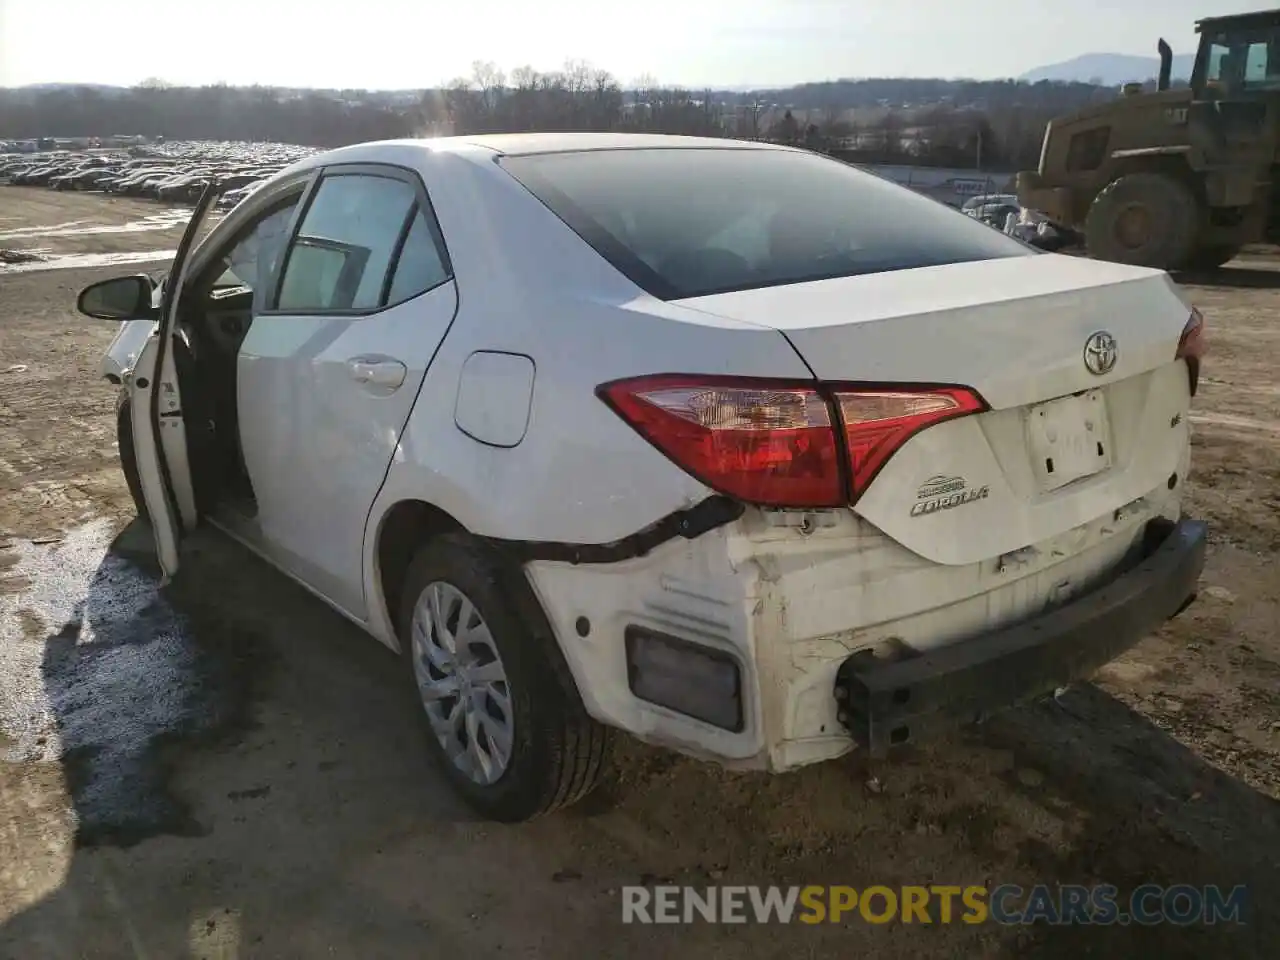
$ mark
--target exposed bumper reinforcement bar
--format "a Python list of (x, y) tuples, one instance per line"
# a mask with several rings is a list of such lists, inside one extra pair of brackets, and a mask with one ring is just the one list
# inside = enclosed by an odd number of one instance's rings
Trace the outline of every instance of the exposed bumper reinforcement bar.
[(882, 755), (892, 746), (921, 740), (933, 728), (979, 721), (1002, 708), (1048, 694), (1067, 683), (1086, 678), (1188, 606), (1196, 596), (1196, 585), (1204, 565), (1207, 530), (1204, 522), (1156, 520), (1147, 526), (1143, 558), (1114, 580), (1060, 608), (1019, 625), (956, 643), (909, 660), (878, 664), (854, 657), (844, 662), (838, 672), (835, 695), (841, 702), (841, 719), (859, 745), (874, 756)]

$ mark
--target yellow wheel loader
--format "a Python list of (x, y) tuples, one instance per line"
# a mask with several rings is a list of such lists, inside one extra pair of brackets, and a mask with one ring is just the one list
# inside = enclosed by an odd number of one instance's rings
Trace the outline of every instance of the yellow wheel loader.
[(1140, 84), (1127, 85), (1119, 98), (1053, 119), (1046, 128), (1038, 171), (1021, 171), (1015, 180), (1019, 203), (1082, 235), (1090, 257), (1169, 270), (1217, 268), (1235, 256), (1245, 243), (1280, 242), (1280, 191), (1274, 189), (1280, 167), (1280, 11), (1276, 10), (1199, 20), (1195, 26), (1200, 39), (1189, 88), (1170, 88), (1172, 50), (1162, 38), (1158, 45), (1161, 63), (1156, 92), (1143, 92)]

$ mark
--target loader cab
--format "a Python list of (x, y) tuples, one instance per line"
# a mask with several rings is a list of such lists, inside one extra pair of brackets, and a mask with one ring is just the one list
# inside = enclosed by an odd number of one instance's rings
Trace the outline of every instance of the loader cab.
[(1196, 99), (1215, 100), (1246, 99), (1261, 95), (1280, 95), (1280, 10), (1255, 14), (1202, 20), (1196, 24), (1200, 39), (1191, 84)]
[[(1201, 37), (1191, 81), (1193, 95), (1192, 126), (1209, 134), (1207, 154), (1214, 162), (1265, 169), (1275, 162), (1276, 143), (1280, 138), (1280, 9), (1269, 12), (1203, 20), (1196, 25)], [(1260, 179), (1271, 180), (1268, 173)]]

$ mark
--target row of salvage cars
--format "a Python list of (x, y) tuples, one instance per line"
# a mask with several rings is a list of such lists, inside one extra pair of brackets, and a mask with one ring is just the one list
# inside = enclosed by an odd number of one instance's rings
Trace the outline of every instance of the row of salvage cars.
[(231, 208), (288, 164), (311, 152), (303, 148), (275, 145), (225, 144), (173, 144), (164, 150), (135, 148), (129, 151), (61, 151), (35, 155), (0, 155), (0, 179), (15, 185), (40, 186), (58, 190), (96, 191), (176, 203), (191, 203), (198, 199), (208, 184), (217, 181), (221, 195), (219, 207)]

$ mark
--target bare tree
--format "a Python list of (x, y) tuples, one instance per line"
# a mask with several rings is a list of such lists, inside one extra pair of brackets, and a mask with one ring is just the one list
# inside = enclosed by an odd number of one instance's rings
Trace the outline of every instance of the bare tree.
[(505, 74), (491, 62), (475, 61), (472, 65), (472, 84), (479, 95), (479, 105), (488, 119), (492, 120), (498, 112), (500, 102), (504, 94)]

